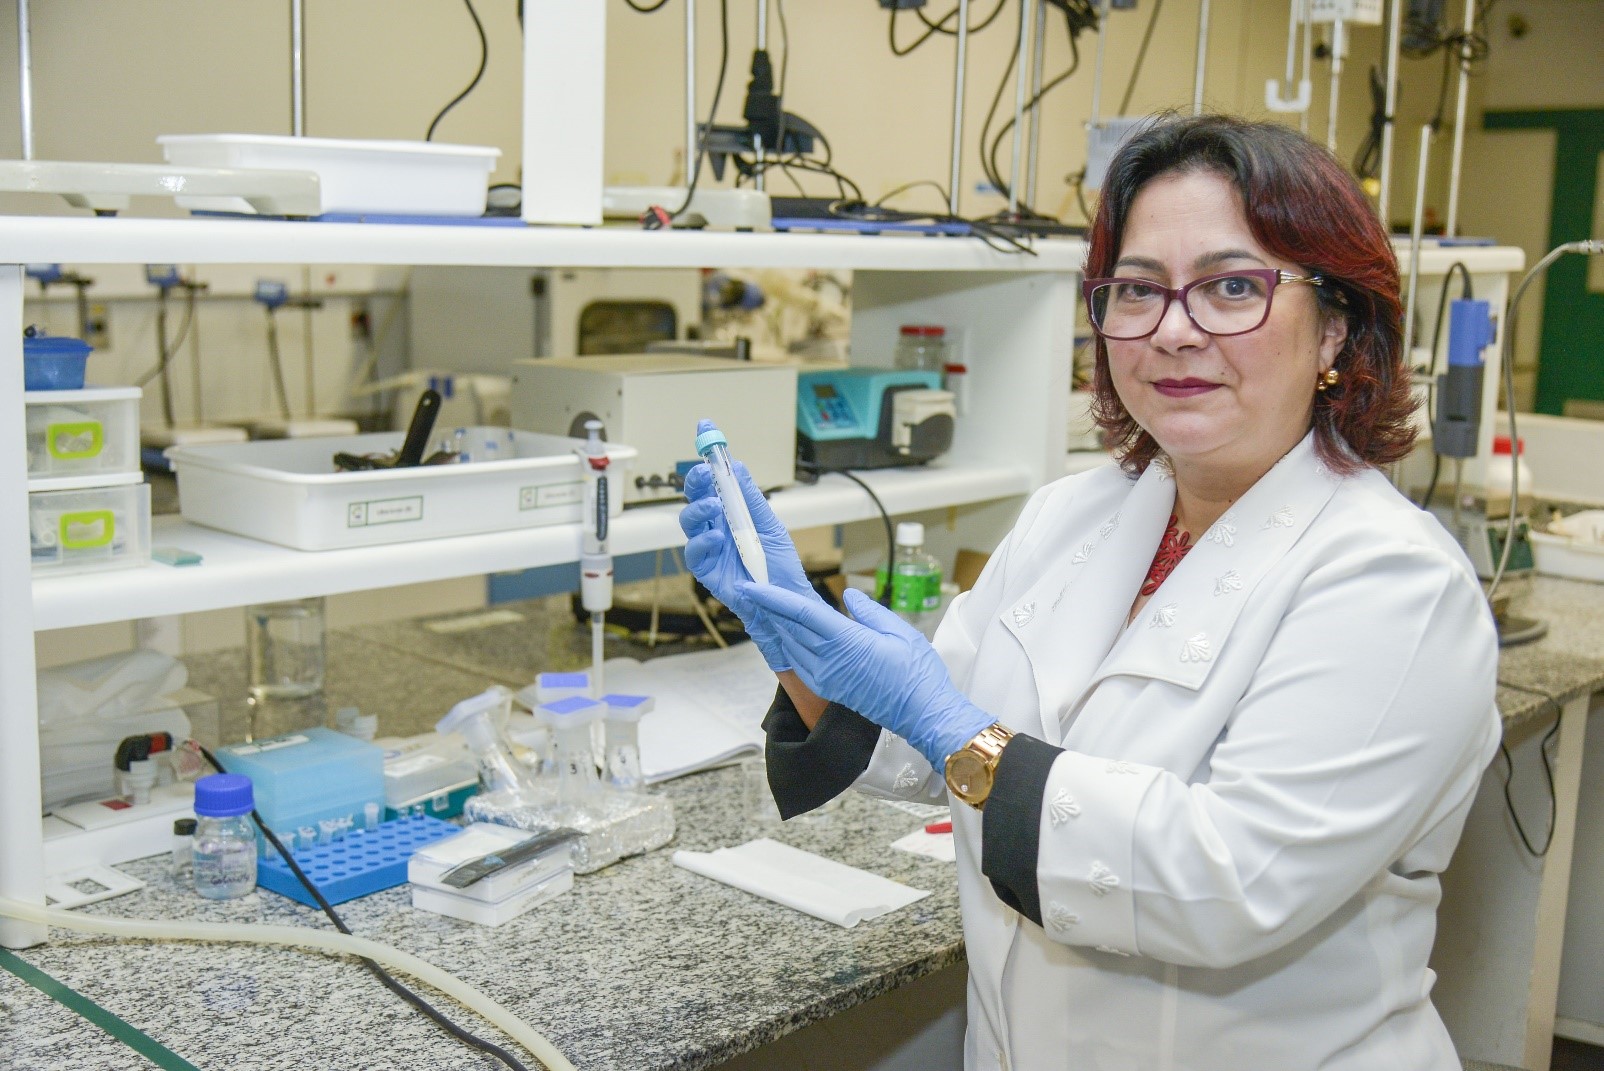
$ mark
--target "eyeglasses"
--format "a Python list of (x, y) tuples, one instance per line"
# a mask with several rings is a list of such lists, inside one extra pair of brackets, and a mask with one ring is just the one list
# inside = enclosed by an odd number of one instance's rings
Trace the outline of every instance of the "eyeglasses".
[(1145, 339), (1156, 332), (1172, 301), (1178, 299), (1193, 324), (1210, 335), (1220, 337), (1244, 334), (1256, 330), (1267, 321), (1276, 287), (1281, 284), (1307, 283), (1316, 287), (1324, 284), (1322, 276), (1300, 276), (1284, 270), (1269, 268), (1240, 270), (1203, 277), (1178, 288), (1166, 288), (1148, 280), (1123, 278), (1091, 279), (1083, 281), (1083, 291), (1091, 325), (1104, 339), (1121, 341)]

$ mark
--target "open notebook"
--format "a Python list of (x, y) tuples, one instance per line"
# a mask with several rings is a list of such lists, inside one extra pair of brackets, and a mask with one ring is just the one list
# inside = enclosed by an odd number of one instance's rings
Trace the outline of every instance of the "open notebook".
[(744, 643), (729, 648), (663, 657), (644, 662), (622, 657), (605, 661), (605, 691), (612, 693), (652, 695), (656, 708), (641, 719), (639, 733), (642, 769), (647, 783), (659, 782), (762, 751), (764, 736), (760, 724), (773, 699), (777, 682), (754, 644)]

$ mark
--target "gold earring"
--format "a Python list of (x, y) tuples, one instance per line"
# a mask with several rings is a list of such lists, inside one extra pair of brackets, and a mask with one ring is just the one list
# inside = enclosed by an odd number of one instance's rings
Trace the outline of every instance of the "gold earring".
[(1336, 385), (1340, 378), (1340, 374), (1334, 367), (1326, 371), (1322, 374), (1317, 374), (1316, 389), (1319, 392), (1324, 392), (1330, 387)]

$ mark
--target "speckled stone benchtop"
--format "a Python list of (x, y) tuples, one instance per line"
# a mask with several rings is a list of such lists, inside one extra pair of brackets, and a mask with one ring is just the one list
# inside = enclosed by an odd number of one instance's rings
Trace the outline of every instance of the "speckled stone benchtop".
[[(339, 908), (355, 932), (420, 955), (487, 992), (547, 1035), (578, 1067), (626, 1071), (706, 1068), (963, 959), (953, 866), (891, 850), (887, 846), (920, 822), (885, 803), (853, 796), (828, 816), (757, 826), (746, 817), (740, 770), (728, 768), (681, 779), (664, 787), (675, 804), (679, 832), (671, 847), (577, 879), (571, 893), (495, 930), (410, 909), (404, 887), (354, 901)], [(313, 953), (205, 944), (122, 942), (53, 931), (51, 944), (20, 953), (29, 962), (140, 1028), (198, 1067), (266, 1071), (290, 1068), (487, 1069), (499, 1065), (451, 1040), (385, 991), (353, 961)], [(424, 731), (456, 700), (495, 681), (522, 686), (540, 670), (580, 668), (588, 657), (588, 640), (571, 626), (564, 599), (514, 604), (520, 619), (465, 633), (437, 634), (414, 622), (356, 628), (330, 636), (329, 705), (356, 705), (381, 715), (381, 733), (402, 735)], [(709, 850), (742, 842), (765, 835), (934, 893), (914, 905), (847, 931), (673, 867), (670, 849)], [(1516, 613), (1548, 621), (1546, 638), (1502, 653), (1499, 703), (1509, 728), (1552, 714), (1555, 704), (1604, 688), (1604, 586), (1540, 578), (1515, 582)], [(116, 1071), (153, 1065), (6, 972), (0, 971), (0, 1068)], [(266, 891), (215, 904), (173, 886), (159, 857), (122, 866), (148, 887), (83, 911), (125, 916), (326, 926), (318, 913)], [(192, 683), (217, 695), (241, 695), (244, 669), (241, 651), (192, 658)], [(463, 1025), (500, 1044), (511, 1044), (499, 1032), (442, 998)], [(608, 655), (644, 656), (636, 646), (610, 638)]]

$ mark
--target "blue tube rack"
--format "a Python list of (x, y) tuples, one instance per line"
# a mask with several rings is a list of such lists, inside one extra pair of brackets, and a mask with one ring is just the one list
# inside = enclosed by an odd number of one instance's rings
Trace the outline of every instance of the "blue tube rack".
[[(290, 851), (296, 862), (328, 902), (333, 905), (407, 883), (408, 860), (417, 849), (462, 831), (458, 825), (425, 815), (415, 815), (384, 822), (375, 829), (352, 832), (329, 844)], [(318, 906), (280, 855), (269, 847), (269, 856), (258, 861), (258, 885), (312, 908)]]

